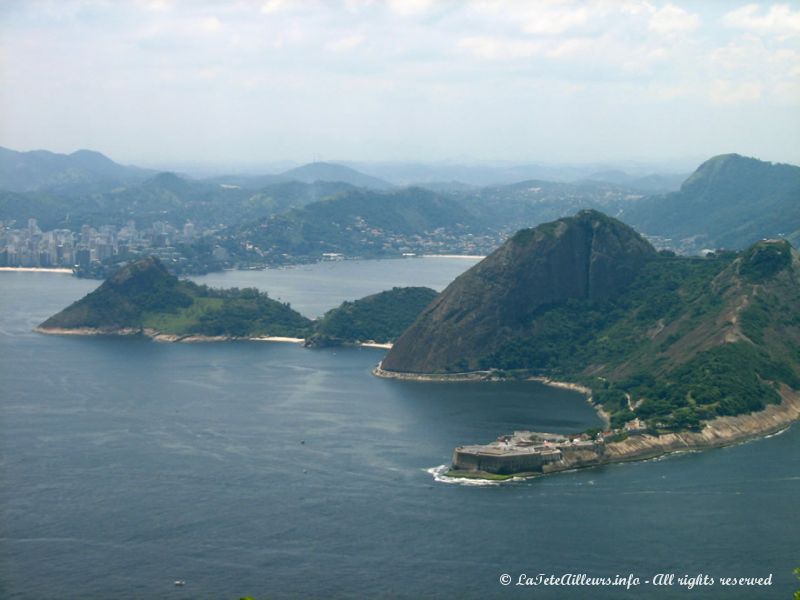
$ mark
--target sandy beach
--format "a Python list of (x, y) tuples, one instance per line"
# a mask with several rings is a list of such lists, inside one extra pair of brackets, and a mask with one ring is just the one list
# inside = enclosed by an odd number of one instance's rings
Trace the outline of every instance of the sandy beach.
[(28, 272), (69, 274), (73, 274), (72, 269), (64, 268), (50, 268), (28, 267), (0, 267), (0, 272)]
[(252, 337), (247, 339), (254, 341), (282, 342), (287, 343), (299, 343), (301, 344), (305, 342), (304, 338), (285, 337), (279, 336), (264, 336), (260, 337)]
[(362, 347), (378, 348), (387, 349), (391, 349), (393, 345), (392, 343), (365, 342), (363, 342), (358, 345)]
[[(304, 344), (306, 340), (302, 338), (279, 336), (264, 336), (242, 337), (222, 335), (218, 336), (210, 336), (198, 334), (173, 334), (161, 332), (150, 328), (125, 328), (109, 329), (84, 327), (80, 328), (71, 328), (35, 327), (34, 332), (51, 335), (94, 336), (101, 335), (124, 336), (144, 336), (154, 341), (164, 343), (206, 343), (236, 341), (274, 342), (283, 343)], [(391, 349), (392, 343), (363, 342), (357, 346), (384, 349)]]
[(487, 257), (483, 255), (467, 255), (445, 254), (424, 254), (420, 256), (423, 258), (444, 258), (467, 259), (483, 259)]

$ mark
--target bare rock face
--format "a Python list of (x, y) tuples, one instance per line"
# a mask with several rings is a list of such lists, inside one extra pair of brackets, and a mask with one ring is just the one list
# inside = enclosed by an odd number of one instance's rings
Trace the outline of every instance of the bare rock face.
[(382, 368), (388, 371), (419, 373), (442, 373), (474, 368), (479, 358), (495, 351), (508, 335), (530, 324), (537, 311), (544, 307), (572, 299), (602, 300), (623, 292), (644, 263), (657, 255), (652, 246), (630, 227), (597, 211), (585, 210), (574, 216), (518, 232), (494, 253), (459, 277), (427, 307), (415, 322), (399, 339), (383, 361)]

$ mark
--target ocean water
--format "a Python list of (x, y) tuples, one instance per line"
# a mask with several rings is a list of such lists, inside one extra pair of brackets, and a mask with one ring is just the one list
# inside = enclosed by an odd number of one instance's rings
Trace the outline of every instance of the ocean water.
[[(800, 564), (800, 428), (731, 448), (567, 473), (526, 481), (480, 486), (437, 482), (428, 470), (448, 463), (454, 445), (483, 442), (522, 427), (568, 433), (597, 423), (597, 416), (580, 395), (531, 383), (434, 384), (376, 379), (369, 372), (384, 354), (378, 349), (307, 349), (281, 343), (160, 344), (144, 340), (45, 336), (32, 333), (31, 327), (92, 289), (97, 283), (54, 274), (1, 273), (0, 292), (0, 598), (258, 598), (786, 598), (799, 587), (790, 570)], [(262, 286), (312, 317), (348, 299), (401, 283), (442, 287), (470, 263), (426, 260), (330, 263), (282, 271), (208, 276), (221, 285)], [(517, 586), (519, 575), (639, 576), (641, 584), (629, 590), (617, 587)], [(769, 587), (721, 587), (718, 577), (763, 577), (773, 574)], [(676, 578), (703, 574), (717, 579), (716, 585), (687, 589)], [(643, 583), (661, 573), (676, 575), (675, 584), (656, 587)], [(408, 263), (424, 265), (417, 281)], [(511, 575), (512, 585), (501, 585), (503, 574)]]
[(276, 269), (245, 271), (228, 271), (191, 278), (197, 282), (213, 287), (232, 288), (256, 287), (268, 292), (271, 297), (291, 304), (294, 308), (310, 318), (316, 318), (345, 301), (350, 301), (394, 287), (415, 286), (424, 286), (440, 291), (465, 270), (477, 263), (478, 259), (464, 258), (419, 257), (415, 258), (364, 261), (360, 260), (334, 261)]

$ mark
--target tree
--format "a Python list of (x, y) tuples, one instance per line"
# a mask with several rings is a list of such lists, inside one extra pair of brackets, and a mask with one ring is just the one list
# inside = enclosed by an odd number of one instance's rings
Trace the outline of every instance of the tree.
[[(794, 600), (800, 600), (800, 590), (799, 590), (794, 593)], [(799, 567), (794, 570), (794, 573), (799, 580), (800, 578), (800, 567)]]

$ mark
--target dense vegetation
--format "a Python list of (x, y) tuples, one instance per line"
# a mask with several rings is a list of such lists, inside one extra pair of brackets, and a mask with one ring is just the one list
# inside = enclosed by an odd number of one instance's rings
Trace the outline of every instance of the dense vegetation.
[(258, 336), (283, 336), (304, 338), (311, 329), (311, 321), (292, 309), (288, 303), (282, 303), (269, 298), (268, 294), (253, 288), (219, 290), (184, 282), (193, 292), (194, 303), (185, 309), (174, 311), (162, 311), (146, 314), (142, 324), (146, 327), (150, 327), (165, 333), (180, 334), (196, 334), (208, 336), (249, 337)]
[(43, 327), (68, 328), (83, 327), (100, 328), (141, 327), (144, 315), (149, 312), (175, 312), (193, 305), (193, 295), (190, 288), (169, 274), (161, 263), (156, 259), (146, 259), (122, 269), (98, 288), (83, 298), (43, 323)]
[(748, 249), (744, 254), (744, 258), (740, 270), (740, 274), (747, 279), (754, 282), (762, 282), (788, 267), (791, 262), (791, 246), (786, 240), (777, 243), (767, 244), (757, 244)]
[[(753, 412), (780, 401), (781, 385), (800, 391), (800, 278), (797, 255), (785, 241), (761, 241), (742, 253), (722, 252), (703, 258), (683, 258), (668, 252), (650, 255), (631, 281), (616, 286), (616, 292), (593, 298), (570, 282), (578, 271), (558, 262), (564, 254), (546, 240), (559, 237), (575, 251), (598, 242), (580, 237), (577, 216), (516, 234), (503, 249), (461, 277), (442, 293), (435, 310), (427, 312), (384, 360), (384, 369), (425, 373), (413, 356), (425, 355), (430, 372), (462, 372), (474, 370), (495, 370), (520, 376), (543, 375), (591, 386), (595, 400), (609, 411), (614, 428), (636, 417), (645, 420), (653, 431), (696, 429), (708, 418)], [(541, 302), (541, 290), (569, 289), (567, 296)], [(548, 264), (551, 268), (531, 277), (531, 265)], [(594, 232), (609, 219), (592, 217)], [(614, 268), (601, 271), (606, 281)], [(458, 353), (447, 353), (453, 345), (460, 345)], [(606, 248), (620, 247), (617, 242), (608, 242)], [(526, 314), (519, 306), (535, 307)], [(523, 286), (514, 283), (529, 278)]]
[(316, 324), (314, 337), (309, 341), (314, 345), (333, 345), (355, 341), (392, 342), (413, 322), (422, 311), (436, 296), (437, 292), (429, 288), (421, 287), (396, 288), (350, 302), (345, 302), (337, 308), (330, 311)]
[(276, 301), (255, 289), (215, 289), (178, 279), (169, 273), (157, 258), (150, 258), (125, 266), (96, 290), (43, 323), (42, 328), (93, 328), (113, 332), (123, 328), (136, 330), (149, 329), (162, 333), (180, 336), (192, 335), (238, 337), (279, 336), (311, 339), (313, 345), (329, 345), (365, 341), (388, 342), (399, 336), (437, 294), (434, 290), (419, 287), (397, 288), (351, 302), (345, 302), (338, 308), (330, 311), (319, 321), (313, 322), (292, 309), (289, 304)]
[(240, 246), (245, 246), (252, 253), (263, 255), (286, 253), (295, 256), (320, 256), (324, 253), (337, 253), (376, 256), (388, 254), (397, 255), (405, 249), (409, 236), (420, 235), (442, 228), (450, 230), (453, 235), (470, 233), (471, 228), (478, 228), (478, 220), (456, 201), (419, 188), (410, 188), (390, 193), (380, 193), (369, 191), (355, 191), (266, 218), (255, 224), (246, 226), (231, 234)]
[[(742, 330), (747, 340), (709, 347), (704, 337), (710, 320), (718, 319), (727, 303), (724, 284), (715, 289), (710, 283), (717, 275), (730, 276), (731, 255), (706, 259), (686, 259), (663, 257), (648, 264), (634, 283), (619, 297), (600, 303), (573, 301), (541, 311), (528, 333), (515, 336), (501, 350), (482, 359), (481, 366), (529, 370), (583, 381), (593, 388), (595, 397), (612, 415), (612, 425), (617, 426), (635, 417), (647, 420), (654, 428), (670, 430), (699, 428), (702, 419), (751, 412), (781, 400), (774, 386), (781, 383), (800, 390), (800, 354), (775, 343), (765, 347), (764, 331), (781, 320), (783, 341), (788, 343), (800, 330), (800, 302), (783, 304), (762, 292), (742, 314)], [(774, 257), (783, 255), (772, 246), (748, 251), (741, 262), (740, 273), (756, 273), (760, 282), (765, 279), (764, 271), (775, 275)]]
[(295, 311), (288, 305), (269, 298), (267, 294), (251, 289), (216, 290), (187, 281), (181, 281), (167, 272), (163, 265), (155, 258), (149, 258), (124, 267), (93, 292), (43, 323), (43, 328), (95, 328), (112, 332), (120, 328), (151, 328), (163, 333), (178, 335), (197, 334), (211, 336), (277, 336), (306, 337), (312, 322)]
[(800, 167), (783, 164), (774, 164), (733, 154), (715, 157), (703, 163), (683, 185), (680, 191), (660, 196), (654, 196), (633, 205), (624, 214), (624, 220), (634, 225), (646, 234), (669, 237), (676, 246), (682, 246), (687, 250), (698, 250), (702, 248), (723, 248), (742, 249), (765, 237), (772, 238), (791, 234), (800, 228)]
[(147, 228), (157, 221), (169, 223), (178, 228), (189, 220), (200, 229), (228, 227), (250, 222), (345, 192), (353, 187), (343, 183), (326, 183), (276, 182), (254, 189), (208, 181), (189, 180), (170, 173), (161, 173), (142, 181), (135, 181), (111, 187), (98, 184), (75, 185), (63, 190), (41, 190), (22, 192), (0, 191), (0, 219), (25, 224), (28, 218), (37, 218), (42, 229), (65, 228), (77, 230), (85, 223), (96, 227), (109, 224), (121, 226), (133, 219), (139, 228)]

